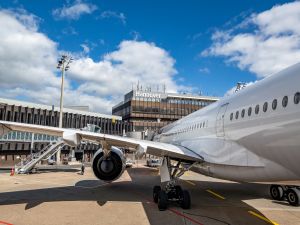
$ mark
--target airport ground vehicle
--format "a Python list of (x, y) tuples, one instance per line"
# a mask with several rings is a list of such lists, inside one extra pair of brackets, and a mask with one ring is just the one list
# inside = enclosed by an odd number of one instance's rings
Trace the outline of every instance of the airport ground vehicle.
[(157, 167), (161, 166), (161, 160), (159, 159), (147, 159), (146, 164), (148, 167)]
[(132, 167), (134, 163), (133, 160), (129, 159), (126, 159), (126, 168)]

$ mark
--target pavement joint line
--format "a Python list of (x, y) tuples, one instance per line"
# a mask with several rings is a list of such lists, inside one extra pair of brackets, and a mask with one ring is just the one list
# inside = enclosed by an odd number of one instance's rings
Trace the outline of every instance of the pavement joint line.
[(248, 211), (249, 215), (250, 213), (251, 215), (256, 217), (268, 223), (275, 225), (279, 225), (279, 224), (275, 222), (270, 220), (267, 218), (252, 211)]
[(196, 186), (196, 184), (188, 180), (184, 180), (185, 182), (190, 184), (194, 186)]
[(223, 200), (227, 199), (226, 198), (219, 194), (209, 189), (206, 190), (206, 191), (218, 198)]

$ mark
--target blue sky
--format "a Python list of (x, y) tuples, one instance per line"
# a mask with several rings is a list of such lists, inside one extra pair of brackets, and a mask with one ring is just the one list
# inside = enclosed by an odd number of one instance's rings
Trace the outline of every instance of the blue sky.
[[(151, 76), (151, 67), (137, 61), (138, 67), (131, 61), (108, 76), (116, 76), (111, 80), (103, 80), (99, 78), (106, 70), (102, 68), (102, 62), (110, 62), (108, 70), (116, 69), (114, 63), (124, 63), (128, 58), (127, 54), (135, 50), (139, 52), (137, 57), (149, 49), (149, 56), (141, 56), (141, 60), (147, 61), (150, 56), (150, 63), (160, 75), (153, 75), (153, 79), (158, 83), (164, 82), (171, 85), (169, 90), (199, 92), (208, 95), (222, 96), (238, 82), (253, 82), (288, 66), (300, 60), (298, 41), (282, 50), (285, 55), (291, 50), (296, 57), (279, 65), (276, 60), (280, 60), (277, 55), (266, 56), (265, 52), (271, 52), (267, 48), (270, 42), (273, 50), (281, 44), (273, 45), (275, 37), (292, 38), (299, 35), (297, 28), (298, 24), (291, 24), (292, 30), (284, 30), (284, 24), (270, 33), (268, 29), (274, 27), (273, 21), (280, 20), (281, 13), (294, 16), (297, 23), (297, 12), (289, 13), (300, 2), (247, 0), (241, 1), (117, 1), (112, 0), (94, 1), (47, 1), (30, 0), (26, 1), (5, 1), (0, 3), (1, 10), (4, 14), (14, 18), (33, 34), (42, 34), (46, 45), (34, 47), (51, 52), (50, 62), (42, 68), (44, 73), (54, 74), (52, 78), (55, 85), (49, 84), (43, 91), (54, 92), (59, 86), (57, 71), (51, 69), (52, 58), (58, 57), (61, 52), (70, 52), (78, 60), (70, 72), (68, 79), (67, 90), (71, 99), (83, 97), (78, 103), (90, 105), (93, 111), (110, 112), (104, 108), (109, 107), (122, 99), (121, 91), (112, 97), (118, 85), (108, 86), (112, 83), (119, 80), (118, 74), (126, 70), (129, 74), (132, 67), (137, 77), (131, 77), (131, 82), (137, 80), (143, 83), (144, 75), (140, 75), (141, 71), (146, 71), (147, 76)], [(29, 88), (37, 85), (24, 82), (14, 82), (7, 77), (7, 71), (0, 71), (1, 80), (4, 90), (0, 97), (17, 98), (49, 104), (53, 103), (57, 104), (58, 98), (57, 94), (48, 96), (44, 93), (36, 96), (30, 92)], [(93, 102), (86, 100), (89, 96), (93, 97), (103, 103), (103, 107), (96, 107)], [(258, 47), (265, 50), (261, 54), (260, 63), (253, 59)], [(122, 92), (131, 88), (130, 84), (122, 83), (128, 87), (122, 87)], [(95, 75), (92, 71), (88, 74), (91, 68), (100, 69)], [(68, 100), (69, 104), (76, 105), (76, 100)], [(105, 86), (99, 91), (96, 86)], [(32, 54), (36, 49), (27, 50)], [(7, 29), (2, 31), (7, 33), (12, 32)], [(152, 58), (156, 56), (161, 57), (157, 60)], [(278, 67), (273, 69), (272, 63)], [(32, 61), (32, 67), (37, 64)], [(36, 93), (42, 90), (36, 88)], [(45, 76), (37, 79), (45, 79)], [(85, 82), (85, 76), (89, 83)], [(22, 53), (27, 54), (25, 49)], [(145, 79), (146, 85), (149, 81)], [(160, 81), (159, 76), (163, 77)]]

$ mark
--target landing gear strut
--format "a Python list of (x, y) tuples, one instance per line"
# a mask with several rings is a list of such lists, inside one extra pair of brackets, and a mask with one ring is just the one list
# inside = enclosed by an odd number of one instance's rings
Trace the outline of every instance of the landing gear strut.
[(299, 206), (300, 204), (300, 188), (296, 186), (285, 186), (275, 185), (271, 185), (270, 190), (271, 197), (275, 200), (280, 201), (286, 199), (289, 203), (290, 205), (295, 206)]
[(153, 198), (154, 202), (158, 204), (158, 209), (161, 211), (166, 210), (169, 203), (172, 202), (178, 203), (183, 209), (189, 209), (191, 206), (191, 198), (189, 193), (187, 190), (183, 190), (180, 185), (176, 184), (179, 177), (183, 175), (187, 171), (191, 168), (192, 164), (191, 163), (185, 164), (179, 161), (178, 161), (176, 165), (172, 165), (169, 158), (165, 157), (162, 164), (161, 169), (161, 178), (162, 182), (167, 182), (165, 186), (153, 186)]

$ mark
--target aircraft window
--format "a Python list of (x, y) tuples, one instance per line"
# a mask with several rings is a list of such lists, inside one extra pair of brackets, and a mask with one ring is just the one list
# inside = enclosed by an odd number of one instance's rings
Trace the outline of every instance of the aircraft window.
[(235, 118), (238, 119), (239, 113), (239, 111), (237, 111), (235, 115)]
[(272, 109), (275, 110), (276, 110), (277, 106), (277, 99), (274, 99), (272, 103)]
[(297, 104), (300, 102), (300, 93), (298, 92), (297, 92), (294, 97), (294, 103)]
[(233, 118), (233, 113), (231, 113), (230, 116), (230, 120), (234, 119)]
[(288, 102), (288, 97), (286, 96), (285, 95), (282, 101), (282, 106), (285, 107), (287, 106)]
[(244, 108), (241, 112), (241, 116), (243, 119), (245, 114), (245, 110)]
[(268, 103), (266, 101), (263, 106), (263, 112), (266, 112), (268, 108)]
[(248, 109), (248, 116), (251, 116), (252, 110), (252, 108), (250, 106)]
[(255, 110), (255, 114), (258, 114), (259, 112), (259, 105), (256, 105)]

